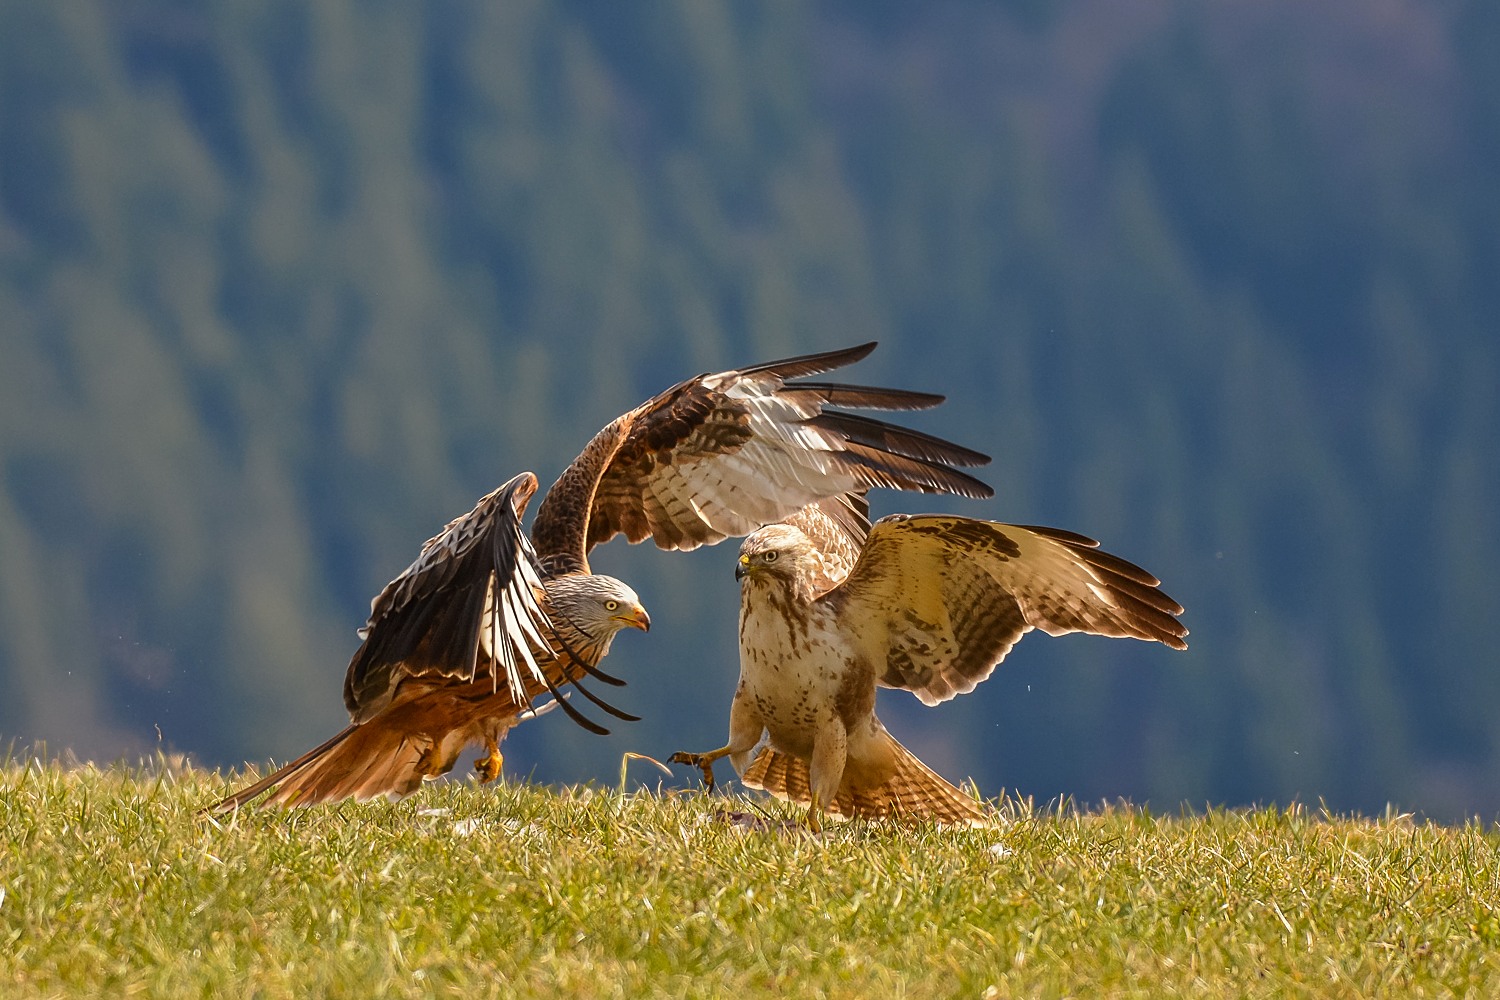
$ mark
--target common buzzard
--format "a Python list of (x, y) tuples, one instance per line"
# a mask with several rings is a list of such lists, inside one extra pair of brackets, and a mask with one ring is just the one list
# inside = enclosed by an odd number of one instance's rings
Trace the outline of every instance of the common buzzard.
[(845, 549), (827, 545), (821, 512), (814, 507), (785, 523), (765, 526), (745, 538), (735, 574), (741, 581), (740, 680), (731, 705), (728, 744), (705, 754), (678, 752), (672, 761), (699, 766), (710, 789), (713, 763), (727, 755), (746, 784), (808, 807), (807, 822), (816, 831), (823, 810), (845, 817), (902, 817), (965, 825), (985, 824), (987, 815), (979, 803), (934, 773), (891, 736), (874, 713), (877, 687), (903, 688), (931, 706), (968, 692), (988, 676), (1022, 636), (1034, 628), (1055, 636), (1075, 632), (1158, 641), (1176, 649), (1186, 648), (1181, 606), (1158, 589), (1160, 580), (1133, 564), (1097, 549), (1098, 542), (1072, 532), (942, 515), (892, 515), (875, 523), (852, 565)]

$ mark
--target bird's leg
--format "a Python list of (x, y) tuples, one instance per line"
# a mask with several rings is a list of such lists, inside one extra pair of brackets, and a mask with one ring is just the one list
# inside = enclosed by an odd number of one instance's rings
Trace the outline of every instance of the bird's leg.
[(442, 748), (439, 744), (423, 737), (423, 741), (427, 744), (422, 750), (416, 763), (416, 770), (422, 776), (429, 779), (438, 777), (450, 771), (456, 762), (456, 754), (444, 760), (442, 756)]
[(822, 806), (818, 795), (815, 791), (810, 799), (812, 799), (807, 811), (805, 821), (808, 828), (813, 834), (822, 834), (821, 818)]
[(820, 727), (814, 738), (813, 748), (809, 766), (810, 803), (806, 818), (807, 827), (816, 835), (822, 832), (821, 815), (827, 805), (837, 799), (848, 757), (848, 735), (846, 726), (839, 718), (832, 718)]
[(496, 781), (500, 776), (503, 764), (503, 757), (495, 740), (491, 738), (486, 740), (485, 746), (487, 751), (486, 755), (475, 760), (474, 766), (481, 783), (490, 783)]
[(694, 753), (683, 751), (676, 752), (669, 758), (669, 762), (699, 767), (702, 773), (705, 786), (707, 792), (712, 792), (716, 784), (713, 769), (713, 763), (734, 752), (730, 743), (720, 748), (703, 753)]
[(701, 769), (706, 790), (711, 793), (716, 784), (713, 772), (713, 763), (727, 756), (748, 752), (757, 744), (764, 729), (764, 721), (753, 707), (752, 701), (744, 695), (744, 684), (743, 679), (731, 703), (728, 743), (724, 747), (704, 753), (675, 752), (669, 762), (696, 766)]

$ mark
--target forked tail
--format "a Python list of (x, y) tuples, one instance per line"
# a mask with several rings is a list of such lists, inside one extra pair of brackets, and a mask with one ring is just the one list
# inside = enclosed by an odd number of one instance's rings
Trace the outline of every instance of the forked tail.
[[(930, 769), (887, 733), (896, 762), (895, 772), (884, 784), (871, 788), (851, 788), (847, 781), (841, 786), (835, 799), (824, 806), (829, 813), (847, 818), (889, 818), (897, 820), (924, 820), (946, 825), (981, 827), (993, 825), (994, 820), (978, 800), (955, 787)], [(808, 762), (766, 746), (740, 778), (747, 787), (761, 789), (795, 804), (808, 805), (812, 800)]]
[(363, 801), (383, 795), (394, 799), (404, 797), (419, 788), (424, 776), (423, 751), (390, 727), (383, 726), (378, 718), (367, 723), (351, 726), (265, 778), (203, 810), (212, 813), (223, 813), (247, 804), (269, 790), (273, 790), (260, 805), (305, 806), (352, 797)]

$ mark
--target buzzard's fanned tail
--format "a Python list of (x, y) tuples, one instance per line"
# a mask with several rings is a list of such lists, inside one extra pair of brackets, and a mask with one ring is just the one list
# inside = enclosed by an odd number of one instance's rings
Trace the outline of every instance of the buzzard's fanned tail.
[(889, 815), (895, 817), (924, 819), (947, 825), (979, 827), (992, 825), (993, 820), (978, 801), (941, 777), (892, 737), (886, 734), (896, 759), (896, 772), (884, 785), (872, 790), (854, 792), (852, 806), (858, 815)]
[[(847, 776), (834, 800), (825, 806), (828, 812), (846, 818), (918, 820), (953, 826), (983, 827), (992, 825), (993, 820), (980, 803), (935, 773), (886, 732), (895, 761), (895, 770), (885, 782), (875, 787), (856, 787)], [(803, 806), (812, 803), (808, 762), (766, 746), (741, 777), (743, 785), (766, 791), (784, 800)]]

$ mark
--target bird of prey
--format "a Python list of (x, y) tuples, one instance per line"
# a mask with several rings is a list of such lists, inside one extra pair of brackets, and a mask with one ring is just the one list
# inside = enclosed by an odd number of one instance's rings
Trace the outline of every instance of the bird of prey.
[(346, 798), (401, 797), (452, 768), (465, 745), (481, 744), (487, 752), (474, 763), (482, 781), (495, 780), (502, 766), (499, 745), (509, 728), (533, 714), (532, 701), (546, 694), (573, 719), (593, 732), (607, 732), (562, 698), (565, 684), (616, 717), (635, 720), (583, 687), (582, 677), (622, 684), (597, 666), (621, 628), (648, 629), (649, 619), (633, 589), (617, 579), (591, 573), (587, 557), (592, 548), (622, 533), (632, 544), (649, 539), (665, 550), (687, 550), (744, 534), (793, 514), (807, 504), (876, 486), (986, 498), (993, 491), (960, 469), (985, 463), (988, 457), (932, 436), (840, 409), (913, 410), (933, 407), (943, 396), (907, 391), (798, 380), (862, 360), (876, 345), (869, 344), (687, 379), (613, 421), (597, 434), (543, 496), (528, 539), (520, 523), (538, 480), (525, 472), (493, 492), (424, 545), (416, 561), (377, 595), (346, 675), (344, 697), (352, 722), (344, 731), (256, 784), (219, 802), (211, 810), (233, 809), (271, 789), (263, 804), (303, 805)]
[(678, 752), (672, 761), (699, 766), (711, 790), (714, 762), (728, 755), (746, 785), (808, 807), (806, 822), (816, 832), (823, 810), (844, 817), (901, 817), (957, 825), (986, 825), (988, 815), (978, 802), (935, 774), (895, 739), (874, 714), (877, 687), (903, 688), (930, 706), (971, 691), (990, 674), (1025, 633), (1035, 628), (1054, 636), (1074, 632), (1159, 641), (1175, 649), (1186, 648), (1181, 606), (1158, 589), (1161, 581), (1132, 563), (1099, 550), (1091, 538), (1062, 530), (940, 515), (891, 515), (875, 523), (854, 559), (841, 539), (831, 546), (823, 510), (814, 506), (783, 523), (765, 526), (744, 539), (735, 576), (741, 580), (740, 679), (731, 705), (728, 743), (705, 754)]

